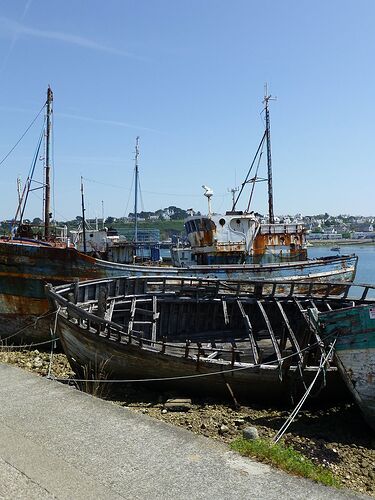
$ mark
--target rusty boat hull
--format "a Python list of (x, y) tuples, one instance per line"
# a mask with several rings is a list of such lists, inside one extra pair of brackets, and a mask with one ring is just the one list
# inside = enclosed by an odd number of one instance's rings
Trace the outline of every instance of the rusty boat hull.
[[(241, 400), (267, 399), (289, 401), (301, 395), (317, 373), (322, 355), (326, 354), (317, 331), (308, 319), (308, 309), (312, 308), (319, 312), (351, 305), (350, 284), (340, 295), (330, 295), (334, 285), (326, 284), (324, 294), (320, 283), (225, 282), (193, 278), (171, 277), (151, 277), (129, 278), (117, 278), (55, 287), (47, 286), (46, 293), (57, 315), (57, 331), (63, 348), (78, 378), (99, 378), (144, 384), (162, 389), (177, 388), (187, 394), (231, 396)], [(330, 363), (312, 392), (322, 398), (339, 398), (348, 394), (336, 366)], [(355, 303), (365, 303), (368, 288)]]
[(49, 306), (45, 296), (44, 285), (48, 282), (56, 285), (73, 281), (126, 276), (164, 275), (181, 277), (188, 276), (226, 280), (265, 280), (280, 281), (287, 280), (304, 281), (308, 280), (324, 282), (333, 281), (337, 283), (351, 282), (355, 276), (358, 257), (354, 255), (327, 258), (312, 260), (261, 265), (255, 264), (234, 265), (196, 266), (185, 268), (123, 264), (101, 260), (81, 253), (75, 249), (38, 242), (9, 241), (3, 240), (0, 243), (0, 316), (1, 324), (0, 337), (4, 341), (10, 343), (20, 342), (33, 343), (45, 341), (50, 338), (50, 321)]

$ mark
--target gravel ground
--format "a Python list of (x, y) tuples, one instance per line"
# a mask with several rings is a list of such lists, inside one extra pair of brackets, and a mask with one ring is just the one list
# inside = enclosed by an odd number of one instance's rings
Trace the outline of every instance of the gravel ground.
[[(367, 426), (355, 404), (343, 404), (332, 407), (313, 406), (311, 405), (302, 410), (284, 437), (284, 441), (314, 461), (331, 469), (340, 479), (345, 486), (359, 492), (375, 496), (375, 433)], [(195, 433), (228, 443), (241, 436), (243, 428), (255, 425), (261, 437), (272, 438), (277, 432), (288, 416), (291, 409), (253, 405), (235, 409), (226, 402), (221, 403), (213, 400), (193, 400), (190, 409), (184, 412), (168, 411), (164, 408), (164, 403), (168, 398), (182, 396), (177, 393), (158, 394), (129, 387), (114, 395), (110, 396), (114, 402), (150, 416), (185, 428)], [(0, 352), (0, 361), (13, 364), (42, 376), (48, 375), (50, 357), (49, 353), (34, 351), (14, 351), (6, 349)], [(51, 375), (67, 378), (74, 375), (65, 356), (61, 354), (54, 354), (51, 369)], [(105, 388), (102, 383), (98, 390)], [(96, 391), (97, 396), (103, 395)]]

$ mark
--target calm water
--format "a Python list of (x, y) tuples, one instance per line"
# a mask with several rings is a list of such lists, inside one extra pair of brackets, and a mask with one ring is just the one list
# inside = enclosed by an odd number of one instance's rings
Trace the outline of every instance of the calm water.
[[(359, 283), (364, 283), (375, 284), (375, 245), (346, 245), (341, 247), (341, 255), (354, 254), (358, 255), (359, 259), (355, 281)], [(336, 255), (339, 253), (337, 252), (330, 251), (330, 247), (308, 247), (308, 254), (310, 258), (313, 258), (331, 255)]]

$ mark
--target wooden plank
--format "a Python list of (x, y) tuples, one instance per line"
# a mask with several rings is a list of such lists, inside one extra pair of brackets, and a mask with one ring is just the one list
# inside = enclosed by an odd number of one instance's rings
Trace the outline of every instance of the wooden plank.
[(157, 297), (153, 296), (152, 300), (153, 308), (152, 312), (153, 314), (153, 318), (151, 330), (151, 337), (153, 347), (156, 341), (157, 325), (157, 321), (160, 315), (160, 314), (157, 310)]
[(135, 318), (136, 305), (137, 299), (134, 297), (133, 297), (131, 305), (130, 320), (129, 318), (128, 328), (127, 332), (129, 336), (130, 337), (133, 327), (134, 318)]
[(314, 335), (315, 339), (316, 342), (322, 354), (325, 354), (324, 345), (318, 333), (318, 331), (316, 325), (310, 319), (308, 315), (307, 310), (304, 309), (299, 301), (294, 296), (293, 299), (297, 307), (308, 326), (309, 328), (310, 333)]
[(105, 313), (104, 318), (105, 320), (110, 321), (112, 320), (113, 313), (115, 305), (115, 301), (113, 298), (110, 302), (109, 306)]
[(229, 325), (229, 317), (227, 309), (227, 304), (225, 300), (222, 300), (222, 305), (223, 309), (224, 319), (225, 325)]
[(257, 301), (258, 306), (260, 310), (266, 324), (273, 346), (275, 352), (279, 363), (281, 364), (282, 362), (282, 358), (280, 350), (279, 345), (273, 331), (270, 321), (266, 312), (261, 302)]
[(294, 332), (290, 325), (289, 321), (285, 312), (280, 302), (276, 300), (275, 302), (280, 312), (288, 332), (288, 336), (302, 363), (303, 359), (303, 356), (301, 352), (301, 349)]
[(254, 337), (253, 330), (250, 320), (244, 309), (242, 302), (239, 300), (236, 301), (243, 319), (245, 326), (246, 330), (247, 330), (251, 347), (253, 355), (254, 360), (254, 364), (259, 364), (259, 350)]

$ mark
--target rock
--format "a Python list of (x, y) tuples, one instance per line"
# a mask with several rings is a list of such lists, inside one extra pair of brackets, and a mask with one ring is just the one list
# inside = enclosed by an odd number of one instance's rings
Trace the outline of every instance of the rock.
[(40, 357), (36, 357), (34, 360), (33, 365), (35, 368), (39, 368), (43, 366), (43, 362)]
[(254, 427), (248, 427), (244, 429), (243, 430), (242, 434), (244, 439), (250, 440), (254, 440), (259, 438), (258, 430)]
[(161, 413), (164, 414), (168, 413), (168, 410), (164, 408), (164, 410), (163, 408)]
[(237, 419), (235, 419), (234, 422), (235, 426), (239, 427), (245, 424), (245, 420), (241, 418)]
[(226, 425), (221, 425), (220, 429), (219, 430), (219, 434), (223, 435), (224, 434), (228, 432), (229, 432), (229, 427)]
[(164, 404), (164, 408), (168, 410), (169, 411), (174, 411), (179, 412), (183, 411), (186, 412), (192, 409), (191, 399), (182, 399), (174, 398), (172, 399), (168, 399), (166, 403)]

